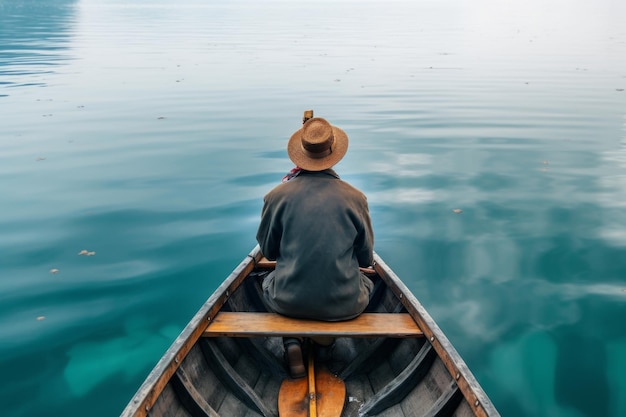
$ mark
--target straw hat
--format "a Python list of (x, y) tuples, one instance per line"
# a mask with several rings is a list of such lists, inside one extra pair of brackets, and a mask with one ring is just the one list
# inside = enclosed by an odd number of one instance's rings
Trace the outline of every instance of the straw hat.
[(290, 159), (299, 167), (305, 170), (312, 171), (321, 171), (330, 168), (340, 161), (346, 153), (348, 146), (348, 136), (342, 129), (332, 126), (329, 122), (322, 118), (317, 117), (310, 119), (297, 131), (293, 134), (289, 140), (287, 149)]

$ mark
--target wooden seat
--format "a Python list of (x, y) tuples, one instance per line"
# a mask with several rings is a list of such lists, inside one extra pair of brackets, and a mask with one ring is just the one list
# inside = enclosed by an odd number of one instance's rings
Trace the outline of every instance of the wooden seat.
[(353, 319), (345, 321), (333, 322), (292, 318), (274, 313), (244, 312), (220, 312), (213, 318), (203, 334), (204, 337), (216, 337), (220, 336), (235, 337), (276, 336), (304, 336), (361, 337), (395, 337), (399, 338), (412, 337), (423, 337), (422, 331), (408, 313), (364, 313)]

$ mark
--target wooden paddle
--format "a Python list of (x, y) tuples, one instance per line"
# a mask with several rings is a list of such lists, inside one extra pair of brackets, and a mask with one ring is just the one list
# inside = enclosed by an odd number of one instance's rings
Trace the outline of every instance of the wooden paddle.
[(345, 385), (343, 381), (329, 372), (325, 367), (316, 368), (314, 362), (314, 353), (310, 352), (308, 362), (308, 377), (298, 379), (285, 379), (281, 385), (278, 397), (278, 408), (280, 417), (339, 417), (343, 409), (346, 394)]

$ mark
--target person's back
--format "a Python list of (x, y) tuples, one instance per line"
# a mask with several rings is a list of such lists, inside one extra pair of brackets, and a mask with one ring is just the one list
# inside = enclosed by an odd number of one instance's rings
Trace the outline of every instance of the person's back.
[(354, 317), (362, 312), (368, 304), (372, 282), (360, 274), (359, 266), (371, 266), (373, 237), (366, 198), (361, 192), (339, 178), (332, 169), (322, 171), (302, 171), (296, 178), (275, 188), (266, 197), (258, 238), (261, 250), (266, 257), (277, 260), (276, 272), (265, 288), (267, 301), (274, 310), (285, 315), (326, 320), (342, 320)]

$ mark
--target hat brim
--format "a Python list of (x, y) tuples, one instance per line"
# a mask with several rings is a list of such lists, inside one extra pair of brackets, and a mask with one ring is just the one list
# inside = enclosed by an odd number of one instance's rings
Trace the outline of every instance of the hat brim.
[(332, 152), (329, 155), (322, 158), (312, 158), (306, 155), (302, 149), (301, 140), (303, 129), (302, 127), (292, 135), (288, 142), (287, 150), (289, 157), (296, 166), (309, 171), (321, 171), (332, 167), (338, 163), (346, 154), (348, 147), (348, 135), (341, 129), (331, 125), (333, 132), (334, 142), (331, 148)]

